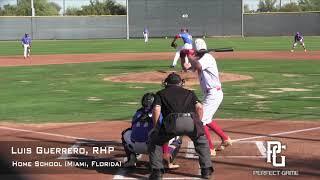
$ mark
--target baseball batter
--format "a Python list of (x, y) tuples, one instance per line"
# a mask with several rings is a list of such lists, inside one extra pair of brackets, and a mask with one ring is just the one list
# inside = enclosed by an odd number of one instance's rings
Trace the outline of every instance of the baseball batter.
[(29, 36), (26, 32), (24, 36), (21, 40), (21, 43), (24, 50), (24, 59), (27, 59), (25, 58), (30, 57), (31, 47), (31, 45), (32, 41), (30, 36)]
[[(176, 65), (178, 60), (179, 60), (180, 56), (180, 51), (186, 49), (192, 49), (192, 36), (188, 33), (188, 29), (186, 28), (182, 28), (180, 33), (175, 36), (171, 44), (171, 46), (177, 49), (174, 59), (171, 66), (173, 69)], [(184, 44), (183, 46), (177, 48), (175, 43), (177, 39), (178, 39), (181, 38)], [(182, 66), (184, 62), (187, 62), (188, 64), (188, 59), (186, 56), (183, 61), (181, 58), (181, 60)]]
[(219, 78), (219, 74), (215, 58), (207, 52), (207, 45), (203, 39), (196, 39), (194, 44), (195, 46), (196, 56), (189, 55), (189, 63), (184, 64), (186, 69), (193, 68), (193, 70), (197, 70), (201, 88), (204, 95), (203, 106), (203, 114), (202, 121), (205, 127), (205, 133), (208, 139), (211, 155), (214, 156), (216, 155), (216, 150), (214, 147), (208, 127), (212, 130), (221, 138), (222, 142), (218, 149), (218, 150), (222, 150), (226, 146), (231, 145), (231, 140), (223, 131), (213, 119), (214, 115), (218, 109), (223, 99), (223, 93), (221, 83)]
[(294, 50), (298, 43), (303, 46), (305, 52), (307, 51), (305, 47), (304, 40), (304, 39), (301, 33), (300, 32), (296, 32), (295, 37), (294, 35), (294, 40), (293, 45), (291, 51), (292, 52), (294, 52)]
[(145, 27), (143, 32), (144, 40), (145, 43), (148, 43), (149, 32), (147, 28)]
[[(135, 114), (132, 120), (131, 127), (127, 129), (122, 132), (122, 143), (127, 156), (128, 160), (124, 165), (124, 167), (135, 167), (137, 160), (137, 154), (148, 154), (148, 148), (147, 144), (148, 140), (148, 135), (150, 131), (153, 127), (152, 114), (152, 105), (154, 101), (155, 95), (151, 93), (146, 93), (142, 98), (141, 103), (143, 108), (138, 109)], [(180, 149), (182, 142), (182, 137), (177, 136), (177, 137), (171, 139), (167, 145), (163, 146), (164, 157), (167, 157), (164, 160), (166, 168), (170, 169), (174, 169), (180, 166), (172, 163), (177, 154)], [(162, 117), (161, 115), (159, 123), (162, 123)]]

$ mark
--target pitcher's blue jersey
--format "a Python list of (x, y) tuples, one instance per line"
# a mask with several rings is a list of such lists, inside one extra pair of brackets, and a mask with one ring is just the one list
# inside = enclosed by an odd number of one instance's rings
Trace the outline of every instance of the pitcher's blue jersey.
[(179, 34), (175, 36), (178, 38), (182, 38), (182, 39), (185, 45), (187, 42), (187, 44), (191, 44), (192, 46), (192, 36), (189, 34), (185, 32), (181, 33), (179, 33)]

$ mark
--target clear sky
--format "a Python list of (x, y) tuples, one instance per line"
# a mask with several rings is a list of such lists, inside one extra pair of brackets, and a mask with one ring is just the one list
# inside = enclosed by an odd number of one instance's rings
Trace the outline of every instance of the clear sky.
[[(66, 6), (67, 8), (70, 7), (80, 7), (83, 5), (88, 5), (90, 1), (91, 0), (65, 0)], [(248, 4), (250, 9), (257, 9), (257, 6), (259, 2), (259, 0), (243, 0), (244, 4)], [(0, 6), (2, 6), (5, 4), (16, 4), (17, 0), (0, 0)], [(61, 6), (61, 7), (63, 6), (63, 2), (64, 0), (47, 0), (50, 2), (55, 2)], [(282, 3), (283, 4), (291, 2), (296, 2), (297, 0), (281, 0)], [(126, 0), (114, 0), (117, 2), (124, 5), (126, 4)], [(279, 4), (280, 0), (276, 0), (278, 1)], [(35, 1), (37, 0), (33, 0)]]

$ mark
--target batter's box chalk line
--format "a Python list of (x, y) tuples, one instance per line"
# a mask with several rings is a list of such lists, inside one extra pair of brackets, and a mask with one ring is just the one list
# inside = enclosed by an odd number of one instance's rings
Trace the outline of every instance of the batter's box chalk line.
[[(266, 149), (264, 141), (233, 141), (233, 144), (255, 144), (260, 155), (232, 155), (218, 156), (213, 157), (215, 158), (243, 158), (262, 159), (266, 158)], [(198, 159), (198, 157), (196, 154), (194, 147), (194, 145), (192, 141), (188, 141), (187, 146), (187, 151), (185, 157), (189, 159)]]

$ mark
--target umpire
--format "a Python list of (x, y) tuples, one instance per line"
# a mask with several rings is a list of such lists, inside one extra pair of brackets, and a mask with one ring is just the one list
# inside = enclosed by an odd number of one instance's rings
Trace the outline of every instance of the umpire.
[[(212, 163), (210, 157), (210, 152), (207, 139), (205, 139), (203, 125), (201, 121), (203, 112), (202, 105), (194, 93), (194, 92), (183, 88), (184, 82), (178, 74), (170, 73), (163, 83), (165, 88), (157, 92), (153, 106), (153, 120), (154, 124), (158, 124), (150, 133), (148, 149), (151, 169), (151, 173), (148, 179), (161, 179), (164, 172), (164, 169), (162, 161), (162, 156), (163, 154), (161, 146), (173, 137), (177, 136), (188, 135), (193, 142), (196, 151), (199, 156), (199, 162), (201, 169), (201, 178), (209, 179), (213, 172)], [(161, 124), (157, 123), (161, 112), (164, 118)]]

